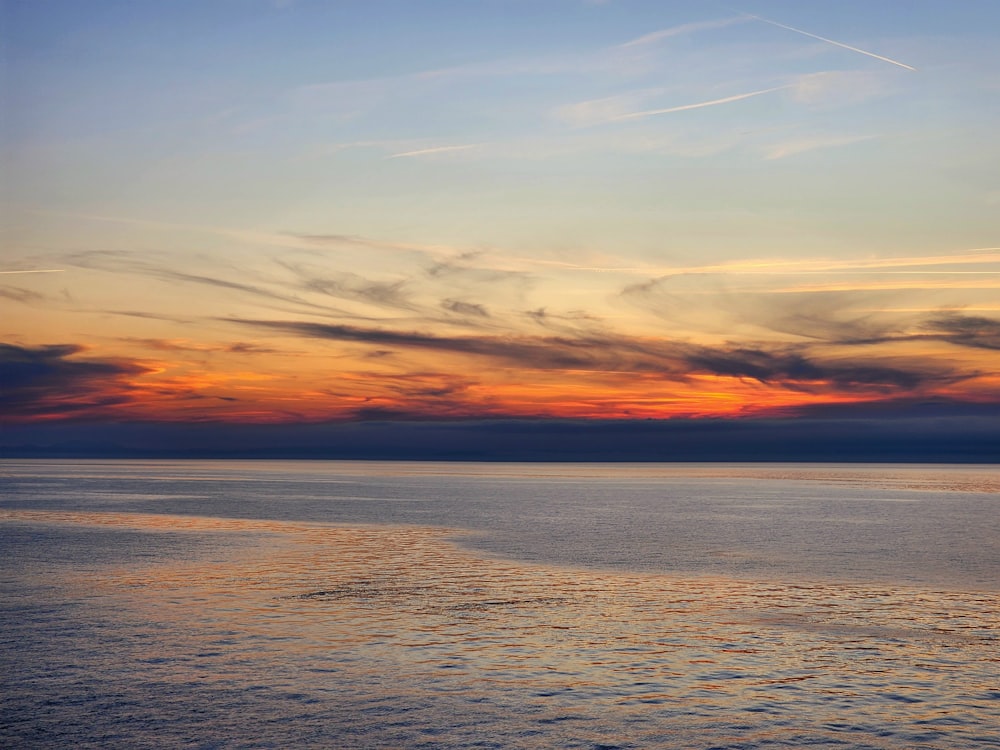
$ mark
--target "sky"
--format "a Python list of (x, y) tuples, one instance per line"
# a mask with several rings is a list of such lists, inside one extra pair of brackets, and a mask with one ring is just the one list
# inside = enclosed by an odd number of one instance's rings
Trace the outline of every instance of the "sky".
[(366, 424), (563, 424), (563, 431), (664, 420), (687, 425), (791, 420), (815, 430), (844, 418), (869, 426), (903, 418), (894, 438), (916, 429), (939, 441), (940, 419), (1000, 421), (1000, 6), (995, 0), (689, 1), (671, 0), (339, 0), (0, 0), (2, 225), (0, 252), (0, 412), (13, 443), (43, 427), (67, 435), (111, 425), (210, 425), (214, 429)]

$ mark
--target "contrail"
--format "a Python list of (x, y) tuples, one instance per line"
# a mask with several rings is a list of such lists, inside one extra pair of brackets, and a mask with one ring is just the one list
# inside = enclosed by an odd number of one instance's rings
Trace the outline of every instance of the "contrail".
[(610, 118), (605, 122), (611, 122), (642, 118), (652, 116), (713, 106), (737, 101), (788, 88), (790, 88), (786, 85), (746, 93), (709, 101), (677, 106), (668, 108), (629, 113)]
[(475, 148), (477, 144), (464, 145), (443, 146), (416, 150), (392, 154), (385, 158), (400, 158), (411, 157), (441, 153), (460, 151)]
[(0, 271), (0, 274), (16, 274), (39, 273), (47, 273), (64, 272), (65, 269), (32, 269), (30, 270), (16, 270)]
[(806, 31), (783, 24), (758, 16), (747, 13), (749, 17), (768, 24), (822, 41), (839, 47), (865, 55), (900, 67), (912, 71), (918, 70), (911, 66), (895, 60), (836, 41), (816, 35)]

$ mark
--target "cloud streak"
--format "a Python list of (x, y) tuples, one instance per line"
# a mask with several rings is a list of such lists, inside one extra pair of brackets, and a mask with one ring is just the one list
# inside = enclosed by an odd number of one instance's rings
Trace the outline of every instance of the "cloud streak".
[[(821, 342), (824, 347), (859, 346), (921, 342), (939, 342), (972, 349), (1000, 350), (1000, 321), (983, 315), (975, 316), (956, 311), (896, 308), (858, 308), (857, 302), (866, 298), (860, 292), (869, 290), (866, 285), (853, 285), (843, 289), (821, 288), (806, 287), (804, 292), (790, 289), (764, 289), (763, 294), (779, 294), (778, 298), (769, 297), (765, 305), (761, 305), (759, 293), (711, 299), (715, 309), (722, 308), (742, 324), (752, 324), (773, 332)], [(691, 306), (689, 299), (665, 288), (664, 278), (625, 287), (621, 296), (666, 319), (672, 319), (688, 312)], [(880, 292), (890, 287), (872, 286)], [(767, 349), (773, 352), (778, 344), (771, 344)]]
[(275, 354), (277, 350), (261, 347), (255, 344), (243, 342), (236, 342), (229, 344), (204, 344), (183, 340), (143, 338), (122, 338), (123, 341), (156, 351), (167, 352), (217, 353), (256, 354)]
[(969, 347), (1000, 351), (1000, 320), (978, 316), (966, 316), (955, 314), (944, 314), (931, 319), (927, 324), (927, 328), (936, 333), (944, 339), (954, 344)]
[(776, 27), (790, 31), (845, 49), (912, 71), (916, 71), (916, 68), (896, 60), (840, 42), (827, 38), (790, 26), (752, 14), (746, 14), (748, 17)]
[(466, 151), (477, 148), (480, 144), (468, 144), (466, 145), (461, 145), (439, 146), (396, 153), (386, 156), (387, 159), (409, 158), (459, 152)]
[(855, 135), (853, 136), (834, 136), (807, 138), (777, 144), (766, 150), (765, 158), (769, 160), (776, 160), (812, 151), (847, 146), (867, 141), (878, 137), (873, 135)]
[(918, 323), (911, 332), (896, 332), (888, 331), (878, 335), (863, 336), (862, 331), (858, 331), (858, 335), (850, 335), (849, 326), (845, 324), (842, 337), (829, 337), (828, 344), (851, 346), (933, 342), (940, 342), (963, 348), (993, 351), (1000, 351), (1000, 320), (979, 316), (968, 316), (952, 313), (945, 313), (932, 316)]
[(984, 269), (955, 271), (942, 269), (943, 266), (958, 266), (981, 265), (1000, 263), (1000, 248), (987, 247), (968, 250), (951, 255), (908, 256), (877, 258), (810, 258), (806, 259), (784, 258), (759, 258), (696, 266), (685, 266), (652, 268), (610, 268), (593, 270), (643, 271), (662, 274), (662, 278), (653, 282), (664, 280), (673, 276), (700, 274), (787, 276), (837, 273), (856, 274), (995, 274), (999, 271)]
[(0, 297), (20, 303), (29, 304), (35, 302), (40, 302), (46, 298), (43, 295), (34, 291), (15, 287), (0, 287)]
[(6, 275), (15, 274), (24, 274), (47, 273), (60, 273), (65, 272), (65, 269), (25, 269), (23, 270), (12, 270), (0, 271), (0, 274)]
[[(92, 214), (82, 214), (59, 211), (31, 211), (44, 216), (137, 227), (166, 232), (195, 232), (264, 247), (290, 248), (310, 250), (326, 247), (360, 247), (388, 251), (401, 251), (440, 257), (468, 252), (470, 248), (402, 242), (374, 238), (356, 234), (316, 234), (274, 231), (150, 220), (127, 217)], [(23, 270), (9, 271), (5, 273), (63, 272), (67, 269), (44, 269), (39, 271)]]
[(965, 376), (937, 363), (895, 360), (891, 364), (872, 356), (847, 361), (815, 355), (807, 346), (786, 344), (733, 344), (709, 346), (667, 339), (646, 339), (629, 336), (595, 332), (564, 336), (444, 336), (424, 333), (296, 321), (279, 321), (230, 319), (226, 322), (302, 337), (434, 351), (500, 360), (510, 365), (531, 370), (562, 370), (657, 376), (662, 379), (681, 382), (697, 375), (752, 380), (762, 384), (815, 393), (865, 391), (886, 392), (944, 385), (962, 380)]
[(178, 270), (162, 265), (136, 260), (125, 255), (114, 253), (81, 253), (66, 259), (73, 261), (81, 267), (117, 273), (132, 274), (179, 284), (190, 284), (231, 291), (254, 298), (283, 303), (295, 308), (312, 310), (326, 314), (348, 315), (347, 312), (306, 300), (299, 296), (287, 294), (258, 285), (245, 283), (212, 275), (192, 273)]
[(763, 95), (790, 88), (788, 84), (712, 100), (658, 109), (654, 109), (628, 113), (611, 117), (604, 122), (618, 122), (642, 119), (649, 117), (722, 105)]
[(747, 22), (749, 16), (743, 15), (723, 19), (683, 24), (649, 33), (621, 44), (617, 49), (629, 49), (651, 45), (666, 39), (708, 30), (713, 30)]

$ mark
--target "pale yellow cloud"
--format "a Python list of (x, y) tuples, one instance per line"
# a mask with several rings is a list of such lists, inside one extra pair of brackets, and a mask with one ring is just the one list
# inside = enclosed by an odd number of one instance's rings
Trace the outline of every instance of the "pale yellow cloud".
[(844, 136), (818, 136), (793, 140), (771, 145), (765, 152), (765, 158), (769, 160), (776, 160), (812, 151), (851, 145), (871, 140), (878, 137), (874, 135), (846, 135)]
[[(921, 279), (862, 281), (851, 281), (805, 284), (801, 284), (772, 289), (776, 293), (862, 291), (909, 290), (935, 290), (1000, 289), (1000, 278), (971, 278), (959, 280), (953, 279)], [(977, 272), (976, 276), (982, 275)]]
[[(819, 258), (813, 259), (758, 259), (700, 266), (663, 269), (664, 273), (714, 273), (737, 274), (790, 275), (820, 273), (827, 273), (832, 271), (849, 272), (855, 271), (891, 273), (895, 269), (974, 264), (1000, 263), (1000, 248), (978, 248), (951, 255), (840, 259)], [(917, 270), (896, 272), (917, 274)], [(983, 271), (964, 271), (977, 275)], [(946, 273), (939, 269), (928, 273)]]
[(576, 127), (587, 126), (614, 121), (635, 112), (646, 100), (664, 93), (663, 88), (646, 88), (601, 98), (583, 101), (557, 108), (554, 112), (556, 119)]
[(822, 71), (799, 76), (791, 86), (790, 97), (797, 103), (813, 108), (832, 108), (853, 106), (884, 97), (893, 91), (893, 79), (882, 71), (848, 70), (846, 71)]
[(18, 270), (10, 270), (0, 271), (0, 274), (23, 274), (46, 273), (60, 273), (65, 271), (65, 269), (20, 269)]
[[(854, 273), (911, 273), (946, 274), (950, 273), (981, 274), (982, 270), (946, 271), (937, 266), (1000, 263), (1000, 248), (978, 248), (951, 255), (840, 259), (826, 258), (793, 259), (789, 258), (761, 258), (695, 266), (664, 266), (616, 263), (615, 259), (606, 257), (600, 262), (582, 263), (560, 260), (505, 255), (506, 260), (523, 268), (531, 266), (600, 273), (620, 273), (667, 276), (700, 275), (709, 274), (778, 276), (820, 274), (833, 272)], [(917, 270), (925, 267), (936, 267), (931, 271)], [(1000, 271), (989, 271), (985, 273), (1000, 273)]]

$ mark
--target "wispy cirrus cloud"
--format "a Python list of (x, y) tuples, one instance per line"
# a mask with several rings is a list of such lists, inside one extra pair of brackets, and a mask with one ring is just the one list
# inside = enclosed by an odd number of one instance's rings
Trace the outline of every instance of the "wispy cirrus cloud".
[(641, 338), (610, 333), (580, 332), (572, 336), (446, 336), (422, 332), (293, 321), (227, 319), (230, 323), (299, 337), (433, 351), (498, 360), (529, 370), (569, 370), (657, 376), (665, 380), (683, 381), (699, 375), (753, 380), (762, 384), (806, 392), (869, 391), (880, 393), (946, 385), (969, 377), (939, 363), (921, 360), (885, 359), (875, 356), (845, 360), (817, 354), (806, 345), (773, 343), (737, 343), (715, 346), (701, 345), (679, 340)]
[(622, 68), (621, 53), (640, 51), (665, 40), (742, 24), (758, 19), (748, 14), (739, 14), (723, 18), (691, 22), (653, 31), (609, 47), (585, 52), (567, 52), (479, 61), (374, 78), (313, 83), (298, 86), (287, 93), (292, 101), (312, 107), (333, 107), (348, 114), (354, 114), (389, 98), (415, 96), (430, 86), (476, 81), (485, 78), (520, 76), (553, 76), (566, 74), (575, 76), (600, 72), (620, 72)]
[(875, 139), (877, 135), (847, 135), (839, 136), (829, 135), (827, 136), (816, 136), (791, 140), (771, 145), (765, 149), (765, 158), (769, 160), (776, 160), (818, 150), (822, 150), (852, 145)]
[(224, 344), (214, 344), (191, 341), (183, 339), (168, 339), (121, 337), (120, 340), (149, 350), (165, 352), (220, 353), (253, 354), (274, 354), (280, 350), (260, 346), (256, 344), (241, 341)]
[[(833, 346), (864, 346), (912, 342), (940, 342), (973, 349), (994, 349), (1000, 347), (1000, 320), (982, 315), (970, 315), (964, 310), (895, 307), (885, 305), (871, 306), (873, 300), (884, 300), (887, 292), (895, 293), (889, 299), (900, 299), (899, 294), (915, 288), (966, 289), (1000, 289), (1000, 271), (897, 270), (894, 264), (922, 261), (931, 264), (950, 262), (976, 262), (983, 256), (969, 255), (917, 259), (907, 258), (860, 261), (869, 268), (854, 271), (857, 275), (880, 274), (961, 274), (959, 280), (899, 281), (885, 280), (756, 287), (749, 292), (735, 291), (731, 284), (718, 288), (710, 286), (709, 303), (717, 313), (725, 312), (744, 324), (750, 324), (772, 332)], [(676, 277), (667, 276), (626, 286), (621, 293), (621, 298), (661, 317), (676, 320), (695, 308), (689, 287), (675, 288), (669, 283)], [(817, 274), (838, 273), (816, 269), (788, 270), (777, 274)], [(996, 311), (996, 307), (984, 306), (979, 312)], [(769, 272), (751, 269), (752, 276)], [(992, 278), (978, 278), (982, 273), (993, 274)]]
[[(321, 234), (264, 229), (184, 223), (123, 216), (75, 213), (56, 211), (31, 211), (40, 215), (92, 222), (126, 225), (155, 231), (185, 233), (193, 232), (265, 247), (275, 247), (289, 249), (346, 248), (359, 247), (389, 251), (404, 251), (438, 257), (446, 257), (468, 252), (473, 248), (402, 242), (348, 233), (331, 233)], [(11, 273), (42, 272), (48, 273), (65, 271), (67, 269), (47, 269), (40, 271), (11, 271)], [(79, 253), (69, 257), (77, 258), (83, 255)], [(97, 254), (92, 252), (86, 254), (93, 257)]]
[(347, 311), (340, 310), (305, 299), (300, 295), (289, 293), (282, 287), (271, 282), (251, 283), (238, 279), (239, 274), (232, 269), (212, 275), (181, 270), (166, 264), (140, 260), (125, 253), (86, 252), (67, 256), (66, 260), (81, 267), (127, 275), (145, 277), (178, 284), (201, 286), (235, 292), (244, 296), (324, 313), (350, 315)]
[(336, 325), (303, 321), (285, 321), (222, 319), (235, 324), (309, 338), (365, 343), (380, 346), (392, 346), (495, 358), (523, 364), (531, 363), (540, 369), (589, 369), (598, 355), (589, 350), (594, 341), (545, 339), (513, 336), (454, 336), (379, 328), (368, 328), (350, 325)]
[(648, 33), (618, 45), (618, 49), (632, 49), (654, 45), (666, 39), (727, 27), (748, 22), (751, 17), (744, 15), (740, 15), (721, 19), (712, 20), (682, 24)]
[(1000, 351), (1000, 319), (990, 318), (983, 316), (971, 316), (954, 313), (944, 313), (936, 316), (927, 321), (925, 327), (934, 335), (938, 335), (949, 342), (961, 346)]
[[(926, 290), (1000, 290), (1000, 272), (951, 271), (934, 273), (947, 273), (952, 277), (946, 279), (920, 278), (914, 275), (907, 279), (847, 280), (824, 282), (814, 282), (793, 284), (771, 288), (771, 293), (784, 294), (855, 291)], [(921, 272), (896, 272), (918, 274)], [(923, 274), (930, 275), (931, 271)], [(984, 272), (987, 277), (983, 278)]]
[(851, 107), (889, 96), (898, 90), (897, 81), (883, 71), (861, 70), (826, 70), (797, 76), (788, 94), (795, 103), (817, 110), (826, 110)]
[(829, 343), (849, 346), (892, 344), (919, 342), (939, 342), (969, 349), (1000, 351), (1000, 319), (949, 312), (938, 312), (917, 321), (905, 330), (884, 330), (880, 333), (866, 332), (860, 327), (855, 325), (853, 332), (847, 325), (840, 331), (838, 336), (827, 336)]
[[(387, 106), (396, 106), (455, 86), (470, 86), (487, 79), (552, 77), (561, 76), (577, 79), (587, 74), (610, 73), (628, 78), (648, 75), (651, 69), (648, 62), (636, 62), (645, 59), (646, 53), (664, 41), (762, 20), (743, 13), (722, 18), (685, 23), (649, 32), (609, 47), (583, 51), (479, 61), (376, 78), (334, 81), (301, 85), (287, 92), (287, 99), (294, 107), (304, 107), (307, 111), (332, 113), (343, 119), (353, 119)], [(768, 92), (754, 91), (718, 99), (688, 103), (658, 110), (635, 111), (618, 115), (634, 118), (717, 105), (736, 101)], [(412, 147), (393, 150), (386, 158), (409, 158), (476, 149), (478, 144), (446, 144), (441, 146)], [(392, 142), (356, 141), (336, 146), (338, 150), (351, 147), (394, 148)], [(573, 114), (567, 110), (563, 116), (572, 118)]]
[(470, 62), (439, 68), (433, 68), (394, 75), (362, 79), (331, 81), (297, 86), (285, 93), (291, 104), (313, 110), (333, 111), (348, 118), (378, 106), (389, 100), (399, 101), (417, 98), (438, 87), (475, 83), (484, 79), (530, 76), (579, 75), (604, 71), (615, 71), (621, 65), (614, 55), (602, 51), (577, 53), (568, 52)]
[[(478, 252), (474, 247), (394, 241), (353, 234), (318, 234), (287, 232), (285, 233), (265, 233), (265, 238), (273, 238), (276, 244), (283, 240), (303, 249), (332, 248), (364, 248), (383, 251), (404, 252), (425, 256), (432, 259), (444, 261)], [(251, 233), (252, 237), (257, 233)]]
[[(259, 255), (249, 264), (220, 260), (208, 266), (196, 253), (140, 254), (124, 250), (70, 252), (59, 257), (68, 266), (128, 277), (152, 279), (180, 286), (211, 288), (230, 293), (225, 297), (200, 297), (190, 311), (209, 309), (223, 299), (242, 304), (267, 303), (274, 309), (345, 319), (368, 319), (401, 312), (456, 323), (455, 316), (442, 317), (440, 299), (462, 300), (475, 295), (487, 301), (496, 297), (502, 284), (508, 296), (519, 297), (530, 282), (528, 268), (537, 267), (536, 263), (512, 261), (500, 252), (448, 245), (395, 241), (344, 233), (318, 234), (248, 230), (178, 224), (104, 216), (87, 216), (75, 218), (177, 232), (197, 231), (259, 244), (309, 252)], [(363, 250), (368, 258), (380, 257), (381, 269), (364, 276), (343, 269)], [(180, 321), (177, 315), (166, 316), (156, 311), (124, 308), (108, 312), (136, 317)], [(33, 293), (0, 287), (2, 297), (21, 302), (39, 301)], [(473, 314), (465, 316), (467, 322), (491, 316)]]
[(407, 278), (396, 278), (392, 280), (374, 280), (349, 272), (336, 272), (307, 269), (296, 264), (282, 263), (282, 265), (295, 273), (298, 277), (298, 283), (303, 290), (339, 299), (363, 303), (381, 308), (390, 308), (398, 310), (417, 311), (421, 307), (413, 299), (407, 288), (411, 281)]
[(640, 270), (650, 273), (661, 273), (663, 278), (644, 281), (642, 285), (655, 284), (671, 276), (714, 274), (737, 276), (746, 275), (785, 276), (839, 273), (927, 274), (1000, 274), (1000, 270), (988, 267), (971, 270), (956, 270), (943, 268), (947, 266), (991, 266), (1000, 262), (1000, 248), (984, 247), (947, 254), (920, 256), (897, 256), (866, 258), (755, 258), (695, 266), (655, 267), (610, 270)]
[(825, 359), (812, 356), (803, 348), (791, 345), (766, 347), (758, 346), (734, 345), (725, 347), (696, 347), (686, 356), (686, 361), (694, 370), (720, 376), (752, 379), (765, 384), (781, 384), (794, 390), (821, 391), (825, 389), (847, 391), (870, 389), (881, 391), (901, 390), (905, 391), (933, 384), (951, 383), (964, 377), (941, 367), (932, 368), (910, 362), (909, 367), (885, 363), (878, 359), (861, 360), (856, 358), (849, 361)]
[(0, 287), (0, 297), (16, 302), (27, 304), (44, 301), (45, 296), (35, 291), (17, 287)]
[(664, 89), (660, 87), (635, 90), (596, 99), (583, 101), (557, 107), (552, 114), (558, 121), (576, 127), (589, 126), (613, 121), (617, 118), (635, 111), (647, 101), (663, 93)]

